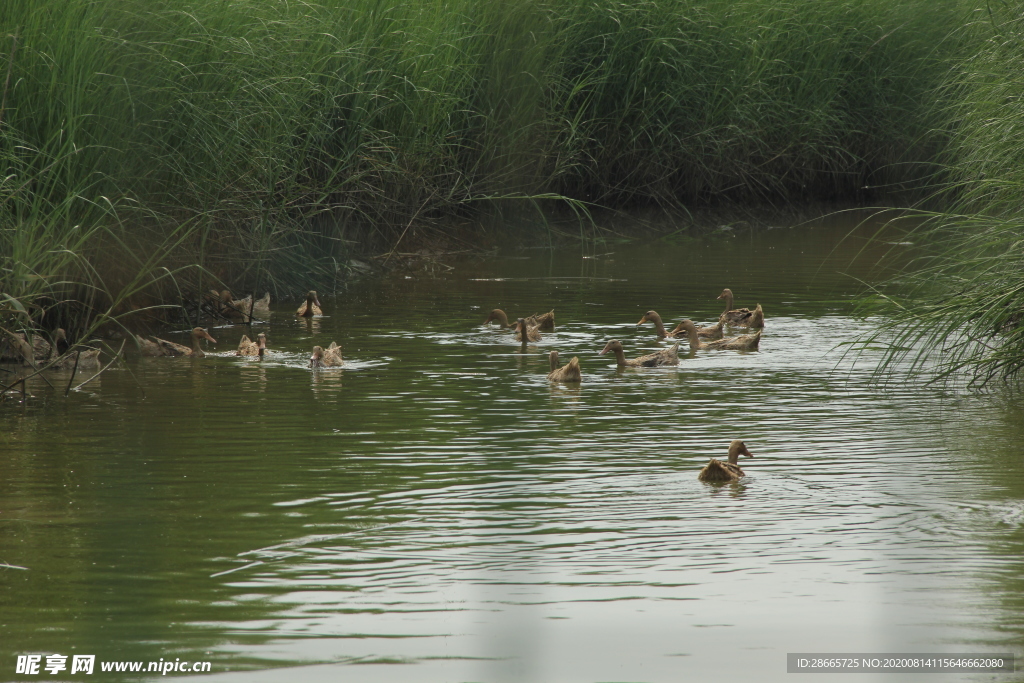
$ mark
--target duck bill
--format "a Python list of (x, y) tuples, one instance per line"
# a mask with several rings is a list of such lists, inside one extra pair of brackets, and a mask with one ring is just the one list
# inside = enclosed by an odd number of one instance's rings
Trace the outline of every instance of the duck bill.
[(636, 325), (638, 327), (648, 321), (648, 319), (647, 315), (644, 315), (638, 322)]
[(209, 341), (215, 344), (218, 342), (208, 333), (208, 332), (204, 330), (202, 336)]

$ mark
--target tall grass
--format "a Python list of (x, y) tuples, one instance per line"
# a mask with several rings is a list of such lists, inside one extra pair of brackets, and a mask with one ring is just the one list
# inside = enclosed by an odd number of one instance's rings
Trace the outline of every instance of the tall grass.
[(946, 164), (942, 201), (947, 210), (932, 214), (916, 231), (915, 240), (925, 246), (924, 255), (886, 289), (887, 295), (872, 301), (893, 317), (876, 336), (888, 339), (887, 367), (908, 360), (937, 379), (966, 377), (974, 385), (1013, 380), (1024, 370), (1024, 136), (1024, 104), (1020, 97), (1024, 87), (1024, 19), (1015, 5), (992, 3), (978, 9), (962, 31), (961, 38), (975, 49), (952, 69), (942, 87), (942, 101), (948, 104), (939, 112), (950, 128), (949, 142), (942, 159)]
[(930, 103), (964, 46), (949, 37), (962, 20), (958, 3), (925, 1), (665, 0), (622, 3), (611, 0), (426, 0), (398, 4), (379, 0), (300, 2), (277, 0), (8, 0), (0, 6), (0, 78), (5, 78), (0, 116), (0, 258), (4, 258), (0, 288), (19, 303), (81, 299), (84, 290), (140, 308), (169, 296), (153, 290), (148, 300), (128, 284), (194, 265), (185, 285), (200, 291), (214, 278), (246, 291), (255, 287), (298, 288), (337, 276), (353, 250), (387, 248), (409, 232), (444, 237), (448, 220), (500, 198), (554, 196), (615, 206), (654, 202), (677, 207), (694, 203), (862, 199), (929, 183), (944, 139)]

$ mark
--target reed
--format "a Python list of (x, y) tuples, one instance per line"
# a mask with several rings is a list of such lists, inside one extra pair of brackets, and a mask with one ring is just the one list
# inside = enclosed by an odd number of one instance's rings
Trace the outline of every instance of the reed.
[(1018, 95), (1024, 87), (1024, 20), (1011, 6), (991, 4), (978, 9), (962, 30), (959, 38), (975, 48), (948, 75), (942, 87), (940, 115), (948, 124), (949, 142), (940, 159), (945, 165), (939, 203), (948, 209), (925, 215), (926, 219), (914, 232), (913, 240), (924, 246), (924, 254), (882, 290), (886, 294), (864, 301), (868, 309), (885, 313), (889, 319), (868, 342), (885, 341), (886, 353), (882, 371), (907, 363), (936, 380), (965, 379), (974, 387), (1017, 379), (1024, 365), (1024, 147), (1018, 132), (1024, 124), (1024, 107)]
[[(9, 0), (0, 7), (0, 122), (2, 291), (27, 306), (100, 292), (103, 311), (140, 294), (131, 283), (160, 281), (135, 308), (170, 300), (179, 286), (203, 292), (212, 279), (246, 290), (267, 286), (280, 292), (333, 284), (353, 251), (392, 248), (398, 240), (444, 238), (451, 218), (511, 197), (534, 202), (550, 197), (619, 207), (652, 202), (671, 207), (727, 201), (783, 202), (877, 198), (932, 182), (946, 129), (934, 120), (937, 88), (966, 50), (961, 41), (948, 39), (964, 16), (957, 2), (844, 0), (814, 3), (780, 0), (657, 0), (624, 4), (610, 0), (519, 0), (386, 3), (379, 0), (300, 2), (277, 0)], [(179, 273), (175, 287), (158, 273)]]

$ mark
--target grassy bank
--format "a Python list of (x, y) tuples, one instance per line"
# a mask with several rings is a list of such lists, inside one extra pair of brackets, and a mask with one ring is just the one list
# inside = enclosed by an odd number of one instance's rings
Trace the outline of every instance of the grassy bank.
[(414, 235), (443, 238), (449, 220), (490, 204), (554, 195), (615, 207), (654, 203), (674, 207), (727, 202), (886, 201), (931, 184), (950, 129), (939, 86), (970, 52), (959, 2), (844, 0), (812, 3), (771, 0), (619, 2), (540, 1), (386, 3), (368, 0), (303, 3), (276, 1), (9, 0), (0, 7), (0, 166), (0, 243), (9, 327), (39, 322), (41, 309), (69, 299), (90, 301), (82, 310), (139, 308), (173, 300), (180, 288), (202, 292), (216, 279), (242, 290), (266, 287), (282, 291), (334, 280), (353, 251), (387, 248)]
[(893, 320), (877, 336), (889, 340), (889, 366), (908, 360), (937, 378), (966, 377), (976, 385), (1015, 379), (1024, 367), (1024, 135), (1024, 104), (1019, 97), (1024, 87), (1024, 20), (1016, 6), (989, 4), (977, 12), (963, 30), (961, 39), (975, 48), (950, 72), (940, 91), (947, 105), (940, 111), (950, 130), (949, 143), (941, 158), (946, 168), (939, 202), (949, 209), (929, 215), (912, 239), (924, 247), (925, 255), (887, 289), (888, 295), (873, 302)]

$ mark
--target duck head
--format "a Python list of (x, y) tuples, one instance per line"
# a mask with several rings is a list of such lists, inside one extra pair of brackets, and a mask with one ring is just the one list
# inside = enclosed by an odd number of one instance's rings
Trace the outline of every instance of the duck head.
[(732, 441), (729, 446), (728, 459), (731, 464), (737, 464), (739, 457), (741, 454), (747, 457), (754, 457), (752, 453), (747, 448), (743, 441), (738, 439)]
[(637, 327), (649, 321), (656, 323), (662, 322), (661, 316), (655, 311), (651, 310), (646, 312), (638, 322)]
[(310, 367), (315, 368), (323, 367), (323, 364), (322, 360), (324, 356), (324, 349), (320, 346), (313, 346), (312, 353), (310, 360)]
[(192, 330), (191, 335), (193, 339), (198, 342), (199, 340), (204, 339), (209, 341), (214, 344), (218, 343), (208, 332), (206, 329), (197, 327)]
[(623, 347), (620, 341), (615, 339), (608, 341), (603, 350), (598, 353), (598, 355), (603, 355), (609, 352), (623, 352)]
[(496, 321), (503, 327), (511, 327), (508, 321), (508, 317), (504, 311), (500, 309), (493, 309), (483, 324), (488, 324), (492, 321)]

